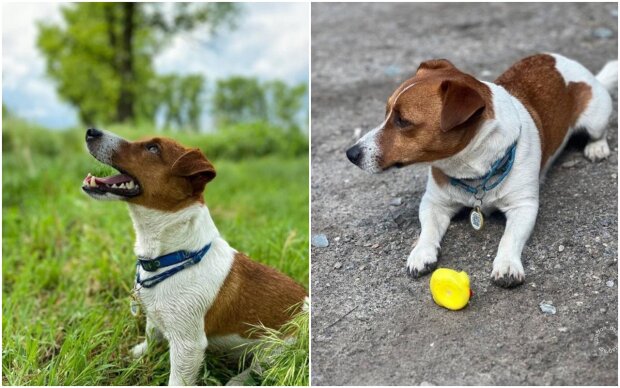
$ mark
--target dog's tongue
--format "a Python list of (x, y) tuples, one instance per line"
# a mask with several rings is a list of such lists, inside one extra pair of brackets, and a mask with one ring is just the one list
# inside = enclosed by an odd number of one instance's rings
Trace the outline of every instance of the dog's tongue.
[(126, 183), (127, 182), (131, 181), (132, 179), (129, 175), (123, 174), (114, 175), (114, 176), (99, 178), (101, 177), (95, 177), (95, 181), (98, 183), (101, 183), (109, 185)]

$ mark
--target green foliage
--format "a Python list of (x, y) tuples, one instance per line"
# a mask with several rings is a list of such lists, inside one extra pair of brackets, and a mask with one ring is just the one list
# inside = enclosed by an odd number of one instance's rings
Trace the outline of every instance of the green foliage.
[[(83, 131), (49, 132), (15, 120), (3, 121), (3, 216), (2, 275), (3, 279), (2, 350), (3, 384), (8, 385), (161, 385), (167, 382), (169, 367), (167, 347), (163, 344), (153, 346), (145, 357), (134, 361), (129, 354), (130, 348), (144, 338), (144, 321), (133, 319), (128, 310), (128, 296), (134, 277), (133, 233), (126, 207), (123, 203), (95, 201), (80, 192), (82, 177), (102, 166), (84, 150)], [(232, 245), (257, 260), (277, 268), (304, 285), (308, 285), (308, 154), (292, 158), (278, 155), (231, 160), (210, 156), (217, 168), (218, 177), (207, 186), (205, 197), (218, 228)], [(223, 363), (219, 358), (208, 355), (200, 384), (222, 384), (238, 372), (237, 367)], [(286, 376), (284, 369), (293, 365), (280, 360), (274, 367), (281, 371), (257, 379), (257, 384), (282, 384), (298, 380), (274, 378), (268, 376)], [(190, 146), (209, 146), (210, 137), (184, 133), (178, 139)], [(295, 362), (295, 372), (309, 366)], [(138, 132), (145, 135), (149, 128), (139, 128)], [(128, 126), (124, 131), (136, 135)]]
[(276, 385), (299, 386), (309, 386), (309, 315), (308, 311), (302, 311), (278, 331), (261, 326), (256, 328), (258, 332), (265, 333), (262, 340), (250, 349), (253, 355), (252, 369), (260, 371), (257, 375), (260, 385), (269, 386)]
[(259, 82), (256, 78), (248, 78), (240, 76), (234, 76), (227, 79), (222, 79), (217, 81), (216, 89), (213, 99), (213, 114), (216, 124), (225, 126), (236, 123), (241, 123), (253, 121), (267, 121), (267, 103), (265, 94), (263, 89)]
[(163, 91), (161, 101), (162, 106), (165, 116), (165, 127), (181, 129), (184, 128), (190, 128), (196, 131), (200, 129), (200, 124), (199, 122), (203, 104), (202, 98), (204, 83), (204, 78), (199, 75), (181, 76), (172, 74), (158, 77)]
[[(174, 4), (171, 23), (167, 21), (161, 8), (165, 5), (154, 3), (75, 3), (61, 8), (66, 27), (47, 23), (39, 24), (38, 46), (46, 58), (47, 74), (57, 82), (59, 96), (77, 108), (81, 121), (86, 124), (131, 121), (153, 122), (159, 105), (168, 101), (162, 99), (167, 90), (162, 91), (152, 65), (152, 57), (169, 42), (172, 34), (197, 28), (206, 24), (212, 33), (220, 28), (232, 26), (233, 15), (237, 14), (237, 7), (230, 3)], [(200, 115), (201, 104), (195, 102), (202, 89), (193, 75), (184, 81), (191, 84), (190, 96), (184, 96), (191, 108), (185, 109), (190, 123), (195, 122)], [(175, 120), (182, 116), (176, 115)]]
[(213, 98), (213, 105), (212, 112), (217, 125), (226, 126), (232, 124), (258, 121), (268, 122), (286, 128), (298, 128), (300, 120), (299, 114), (304, 105), (304, 100), (307, 88), (305, 84), (300, 84), (292, 87), (281, 81), (270, 81), (261, 83), (258, 79), (251, 77), (234, 76), (227, 79), (218, 80)]

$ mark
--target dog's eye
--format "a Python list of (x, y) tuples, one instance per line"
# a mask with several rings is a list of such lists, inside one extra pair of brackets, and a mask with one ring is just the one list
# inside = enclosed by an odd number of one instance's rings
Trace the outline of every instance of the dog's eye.
[(146, 147), (147, 151), (155, 154), (159, 153), (159, 147), (155, 144), (148, 144)]
[(394, 124), (400, 128), (406, 128), (412, 125), (412, 123), (405, 119), (399, 114), (395, 112), (394, 115)]

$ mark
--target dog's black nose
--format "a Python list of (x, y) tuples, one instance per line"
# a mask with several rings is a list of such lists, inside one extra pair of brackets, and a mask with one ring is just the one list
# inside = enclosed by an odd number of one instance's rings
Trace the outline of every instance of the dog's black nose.
[(358, 145), (354, 145), (346, 151), (346, 155), (349, 160), (353, 163), (357, 165), (361, 158), (362, 154), (362, 150)]
[(103, 134), (103, 132), (95, 128), (88, 128), (86, 132), (86, 141), (91, 141), (101, 137)]

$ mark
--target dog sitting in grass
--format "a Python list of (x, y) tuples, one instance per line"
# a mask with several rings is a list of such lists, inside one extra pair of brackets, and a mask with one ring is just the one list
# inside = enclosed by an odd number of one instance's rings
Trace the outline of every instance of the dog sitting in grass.
[(219, 234), (203, 198), (204, 187), (216, 176), (215, 168), (198, 149), (189, 149), (170, 139), (152, 138), (132, 143), (111, 133), (92, 128), (86, 131), (86, 143), (89, 151), (97, 160), (118, 170), (120, 174), (107, 177), (86, 176), (82, 188), (90, 197), (101, 200), (121, 200), (127, 202), (136, 234), (135, 252), (138, 262), (134, 293), (136, 300), (146, 313), (146, 339), (131, 350), (134, 356), (139, 357), (146, 351), (148, 342), (164, 338), (169, 342), (171, 367), (169, 385), (194, 385), (207, 348), (230, 349), (254, 341), (260, 333), (253, 329), (257, 326), (278, 329), (295, 315), (307, 301), (307, 294), (304, 288), (288, 277), (271, 268), (253, 261), (231, 247)]

